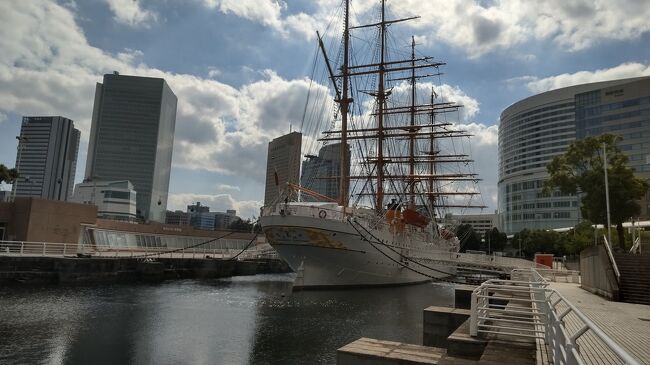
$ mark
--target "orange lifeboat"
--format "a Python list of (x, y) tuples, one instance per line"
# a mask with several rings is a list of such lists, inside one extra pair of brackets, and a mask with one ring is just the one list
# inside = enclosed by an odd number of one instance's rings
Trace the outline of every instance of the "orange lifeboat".
[(419, 227), (424, 227), (428, 225), (430, 221), (429, 218), (421, 214), (415, 210), (410, 208), (408, 208), (403, 211), (403, 218), (405, 223)]

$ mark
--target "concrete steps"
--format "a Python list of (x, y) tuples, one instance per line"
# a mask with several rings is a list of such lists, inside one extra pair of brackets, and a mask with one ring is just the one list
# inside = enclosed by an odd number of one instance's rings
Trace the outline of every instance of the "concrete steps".
[(646, 256), (625, 254), (613, 254), (620, 273), (620, 294), (622, 301), (631, 303), (644, 304), (650, 304), (650, 256)]

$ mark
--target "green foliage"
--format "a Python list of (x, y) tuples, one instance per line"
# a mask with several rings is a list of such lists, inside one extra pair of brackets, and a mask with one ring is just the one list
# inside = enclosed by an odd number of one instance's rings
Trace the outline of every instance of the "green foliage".
[(248, 232), (260, 233), (261, 231), (261, 227), (259, 224), (253, 223), (250, 219), (246, 219), (245, 221), (241, 219), (238, 219), (231, 223), (229, 227), (228, 228), (235, 231)]
[(607, 152), (607, 165), (610, 202), (610, 213), (612, 222), (616, 224), (620, 242), (624, 242), (623, 222), (640, 213), (640, 206), (636, 200), (642, 199), (648, 189), (648, 184), (645, 180), (635, 177), (632, 169), (627, 166), (628, 159), (615, 144), (622, 138), (609, 134), (587, 138), (573, 142), (565, 154), (557, 156), (546, 166), (550, 177), (545, 186), (547, 193), (556, 188), (565, 193), (580, 193), (582, 216), (590, 221), (601, 224), (607, 224), (605, 190), (603, 144)]
[(0, 164), (0, 183), (4, 182), (9, 184), (13, 183), (18, 176), (19, 176), (17, 171), (15, 168), (11, 168), (11, 169), (2, 164)]
[(484, 237), (483, 245), (484, 249), (487, 253), (498, 251), (503, 251), (507, 243), (507, 236), (505, 233), (501, 232), (494, 226), (492, 229), (485, 232)]
[(462, 224), (457, 227), (456, 231), (456, 235), (460, 241), (460, 251), (464, 252), (468, 250), (481, 250), (481, 243), (480, 239), (478, 235), (474, 230), (472, 226), (468, 224)]
[(567, 232), (557, 232), (550, 230), (531, 230), (525, 229), (515, 234), (512, 241), (512, 246), (518, 249), (521, 240), (522, 255), (528, 258), (532, 258), (535, 253), (551, 253), (557, 256), (568, 256), (577, 255), (584, 249), (594, 244), (594, 235), (598, 234), (602, 235), (602, 230), (596, 233), (590, 221), (583, 221)]

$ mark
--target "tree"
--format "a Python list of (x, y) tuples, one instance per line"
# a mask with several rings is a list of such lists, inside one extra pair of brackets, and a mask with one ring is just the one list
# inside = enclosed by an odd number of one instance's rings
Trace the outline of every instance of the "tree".
[(467, 250), (481, 250), (481, 244), (480, 239), (470, 224), (462, 224), (457, 227), (456, 231), (456, 235), (460, 241), (460, 251), (464, 252)]
[(19, 175), (18, 174), (17, 170), (14, 168), (8, 168), (4, 165), (0, 163), (0, 183), (5, 183), (12, 184)]
[(505, 233), (501, 232), (494, 226), (492, 229), (485, 232), (484, 237), (484, 246), (486, 250), (491, 252), (498, 251), (502, 251), (506, 245), (507, 241), (507, 236)]
[(237, 219), (230, 224), (228, 228), (235, 231), (247, 232), (260, 233), (261, 231), (261, 227), (259, 223), (255, 223), (251, 222), (251, 219), (246, 219), (245, 221), (241, 219)]
[(609, 188), (611, 221), (616, 225), (619, 245), (624, 248), (624, 237), (623, 222), (640, 213), (640, 206), (636, 200), (642, 199), (648, 189), (648, 183), (642, 179), (635, 177), (632, 169), (627, 166), (628, 159), (615, 144), (623, 139), (610, 134), (606, 134), (578, 140), (571, 144), (565, 154), (557, 156), (546, 166), (551, 178), (545, 183), (546, 192), (557, 188), (563, 193), (570, 193), (575, 194), (580, 192), (582, 216), (594, 223), (607, 224), (604, 173), (603, 144), (607, 153), (607, 169)]

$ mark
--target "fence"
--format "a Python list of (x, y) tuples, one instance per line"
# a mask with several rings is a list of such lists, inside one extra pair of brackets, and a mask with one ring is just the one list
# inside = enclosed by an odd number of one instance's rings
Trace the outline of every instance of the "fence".
[(206, 248), (198, 247), (173, 249), (175, 248), (157, 247), (121, 248), (112, 246), (74, 244), (73, 243), (32, 242), (24, 241), (0, 241), (0, 256), (18, 256), (61, 257), (83, 255), (90, 255), (94, 257), (141, 257), (192, 258), (204, 258), (208, 256), (215, 258), (231, 258), (238, 254), (240, 259), (278, 259), (277, 253), (269, 246), (253, 247), (243, 251), (239, 249), (230, 249)]
[[(475, 336), (482, 334), (494, 334), (544, 340), (544, 350), (548, 349), (548, 354), (553, 364), (574, 364), (605, 363), (640, 364), (636, 360), (617, 344), (571, 303), (555, 290), (547, 288), (548, 282), (537, 270), (532, 269), (527, 272), (523, 270), (514, 270), (510, 280), (489, 280), (474, 290), (472, 296), (470, 322), (470, 335)], [(579, 341), (593, 347), (601, 348), (596, 356), (586, 356), (580, 349)]]

